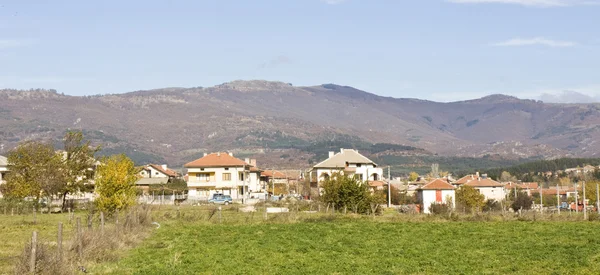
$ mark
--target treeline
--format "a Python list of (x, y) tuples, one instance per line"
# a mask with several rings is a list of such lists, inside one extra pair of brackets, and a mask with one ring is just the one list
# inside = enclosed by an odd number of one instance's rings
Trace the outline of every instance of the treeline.
[(509, 172), (511, 175), (516, 176), (518, 180), (529, 181), (535, 175), (550, 171), (553, 172), (570, 168), (583, 167), (587, 165), (597, 166), (600, 165), (600, 158), (559, 158), (561, 159), (545, 160), (541, 160), (530, 162), (520, 164), (508, 167), (487, 169), (481, 172), (483, 173), (487, 173), (489, 177), (498, 179), (503, 171)]
[(431, 165), (435, 163), (439, 164), (439, 170), (449, 172), (456, 176), (460, 176), (478, 171), (484, 170), (497, 167), (506, 167), (530, 161), (533, 159), (507, 159), (494, 156), (484, 156), (480, 158), (466, 157), (429, 156), (401, 156), (387, 155), (372, 159), (380, 165), (388, 165), (392, 166), (392, 176), (407, 176), (411, 171), (423, 175), (431, 172)]

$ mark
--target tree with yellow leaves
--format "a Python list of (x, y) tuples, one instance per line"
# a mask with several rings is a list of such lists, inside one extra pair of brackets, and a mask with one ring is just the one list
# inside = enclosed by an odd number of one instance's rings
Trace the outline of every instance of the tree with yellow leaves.
[(419, 176), (419, 174), (417, 174), (417, 173), (413, 171), (414, 172), (410, 172), (409, 175), (408, 180), (409, 182), (413, 182), (417, 180)]
[(133, 161), (123, 154), (103, 158), (97, 169), (96, 176), (96, 193), (99, 195), (95, 202), (99, 210), (111, 213), (117, 210), (125, 209), (135, 204), (136, 200), (136, 188), (135, 183), (138, 178), (136, 169)]

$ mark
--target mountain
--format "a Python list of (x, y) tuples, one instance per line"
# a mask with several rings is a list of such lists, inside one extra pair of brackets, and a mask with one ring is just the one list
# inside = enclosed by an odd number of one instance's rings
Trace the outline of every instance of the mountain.
[(32, 139), (49, 139), (59, 144), (60, 138), (67, 129), (82, 129), (87, 137), (102, 145), (105, 153), (126, 152), (139, 162), (168, 162), (178, 165), (198, 157), (205, 151), (230, 150), (241, 156), (262, 156), (267, 165), (286, 166), (277, 160), (268, 163), (269, 159), (285, 159), (285, 163), (307, 165), (333, 148), (346, 146), (367, 150), (370, 154), (415, 155), (434, 155), (476, 157), (487, 155), (497, 155), (508, 158), (576, 156), (585, 157), (599, 157), (600, 145), (595, 137), (600, 133), (600, 104), (551, 104), (501, 95), (493, 95), (473, 100), (445, 103), (415, 99), (383, 97), (350, 87), (331, 84), (298, 88), (289, 83), (262, 81), (234, 81), (212, 87), (170, 88), (95, 96), (69, 96), (60, 94), (53, 90), (0, 90), (0, 153), (8, 151), (21, 141)]

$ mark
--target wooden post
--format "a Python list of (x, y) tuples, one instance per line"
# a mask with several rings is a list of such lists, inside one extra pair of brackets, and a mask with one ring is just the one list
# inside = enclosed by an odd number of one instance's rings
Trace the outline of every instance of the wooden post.
[(104, 213), (102, 212), (100, 212), (100, 224), (101, 232), (103, 235), (104, 231)]
[(222, 218), (221, 209), (222, 209), (220, 205), (218, 208), (219, 219), (219, 223), (222, 223)]
[(117, 209), (115, 212), (115, 230), (118, 236), (119, 230), (119, 212)]
[(59, 222), (58, 225), (58, 230), (57, 243), (58, 257), (60, 263), (62, 260), (63, 255), (62, 244), (62, 240), (63, 226), (62, 222)]
[(14, 208), (11, 208), (11, 216), (14, 216)]
[(73, 211), (72, 213), (71, 208), (68, 208), (69, 216), (69, 224), (71, 224), (73, 219)]
[(87, 219), (87, 224), (88, 230), (91, 230), (92, 228), (92, 215), (93, 214), (89, 213)]
[(31, 244), (31, 249), (30, 264), (29, 269), (30, 273), (35, 274), (36, 264), (36, 260), (37, 240), (37, 231), (34, 231), (32, 235)]
[(584, 220), (587, 220), (587, 216), (586, 201), (586, 194), (585, 189), (586, 183), (587, 182), (583, 181), (583, 206)]
[(76, 236), (77, 242), (77, 251), (79, 259), (83, 258), (82, 257), (82, 245), (81, 226), (81, 219), (82, 218), (78, 217), (76, 219), (76, 232), (77, 238)]

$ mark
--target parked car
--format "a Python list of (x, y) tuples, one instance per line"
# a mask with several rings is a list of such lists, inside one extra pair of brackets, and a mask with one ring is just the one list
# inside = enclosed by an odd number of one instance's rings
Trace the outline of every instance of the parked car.
[(208, 200), (209, 203), (220, 204), (228, 205), (228, 204), (232, 203), (232, 199), (230, 195), (221, 195), (215, 194), (212, 199)]

